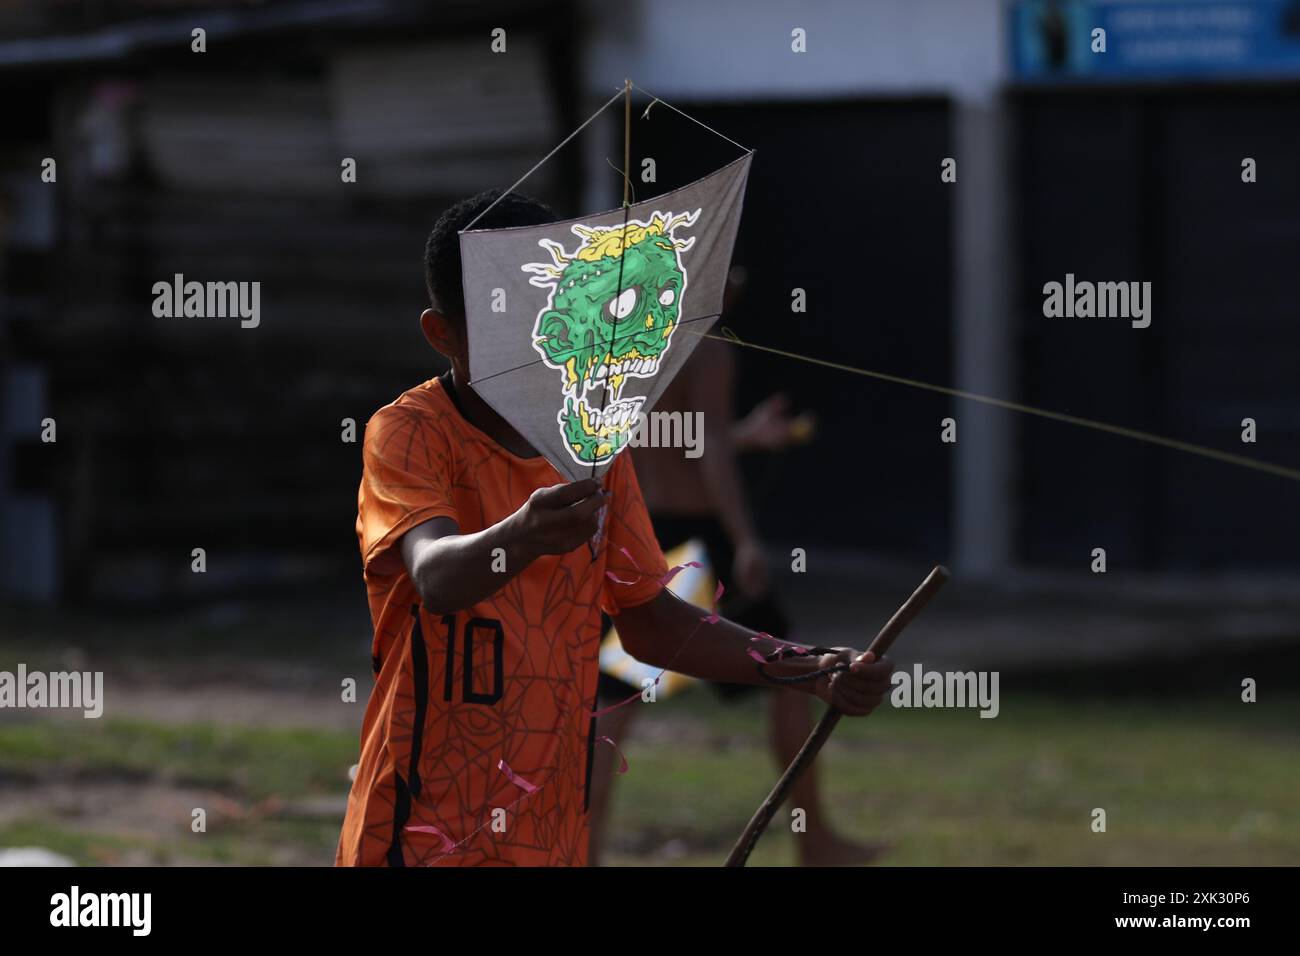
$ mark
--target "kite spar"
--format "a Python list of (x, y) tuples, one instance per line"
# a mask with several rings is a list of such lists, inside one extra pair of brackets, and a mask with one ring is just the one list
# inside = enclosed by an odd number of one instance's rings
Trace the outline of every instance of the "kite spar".
[(630, 140), (631, 118), (631, 102), (632, 86), (630, 78), (625, 78), (625, 123), (623, 178), (623, 203), (624, 207), (630, 206)]

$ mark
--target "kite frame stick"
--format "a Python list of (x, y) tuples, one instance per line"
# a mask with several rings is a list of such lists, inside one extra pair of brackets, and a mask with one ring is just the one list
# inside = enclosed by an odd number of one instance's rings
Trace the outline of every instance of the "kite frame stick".
[[(632, 84), (630, 78), (625, 78), (625, 121), (624, 158), (623, 171), (624, 175), (623, 194), (623, 204), (625, 208), (629, 205), (630, 183), (630, 139), (632, 96)], [(623, 241), (627, 241), (625, 235)]]
[[(815, 728), (769, 794), (756, 811), (725, 861), (726, 867), (743, 867), (768, 824), (802, 775), (807, 770), (843, 715), (833, 707), (829, 707)], [(920, 612), (950, 578), (950, 572), (942, 565), (936, 565), (921, 584), (887, 622), (871, 643), (866, 653), (874, 653), (877, 660), (885, 654), (902, 631)]]

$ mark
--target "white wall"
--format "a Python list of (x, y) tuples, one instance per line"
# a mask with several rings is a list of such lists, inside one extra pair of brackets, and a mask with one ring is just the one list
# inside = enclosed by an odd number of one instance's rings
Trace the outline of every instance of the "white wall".
[[(625, 77), (665, 98), (698, 94), (721, 98), (821, 97), (839, 94), (944, 92), (964, 98), (984, 99), (995, 89), (1004, 77), (1004, 14), (999, 0), (649, 0), (586, 5), (594, 35), (585, 83), (592, 96), (610, 95)], [(791, 30), (797, 26), (807, 30), (807, 54), (791, 53)]]

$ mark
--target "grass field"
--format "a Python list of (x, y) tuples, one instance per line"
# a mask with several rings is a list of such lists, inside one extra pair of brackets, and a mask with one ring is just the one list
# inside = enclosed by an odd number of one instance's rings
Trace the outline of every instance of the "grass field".
[[(846, 833), (893, 844), (883, 864), (1100, 865), (1300, 864), (1300, 700), (1256, 704), (1003, 696), (999, 718), (981, 720), (975, 712), (886, 710), (865, 721), (844, 721), (821, 759), (831, 807)], [(43, 846), (87, 864), (324, 864), (330, 862), (357, 740), (351, 729), (107, 718), (7, 719), (0, 727), (0, 846)], [(765, 724), (759, 701), (728, 707), (697, 691), (646, 707), (626, 752), (631, 771), (617, 783), (610, 865), (717, 865), (776, 776), (762, 745)], [(755, 853), (753, 864), (788, 865), (793, 858), (787, 815), (782, 813)], [(207, 833), (190, 832), (192, 808), (207, 810)], [(1091, 832), (1091, 810), (1107, 810), (1107, 833)]]

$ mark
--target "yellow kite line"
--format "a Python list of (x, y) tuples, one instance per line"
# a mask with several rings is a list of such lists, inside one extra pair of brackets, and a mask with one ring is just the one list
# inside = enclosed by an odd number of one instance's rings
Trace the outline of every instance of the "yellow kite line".
[(1300, 481), (1299, 470), (1199, 445), (1100, 421), (1047, 410), (1015, 402), (880, 372), (868, 370), (742, 340), (727, 327), (722, 327), (722, 334), (703, 333), (690, 329), (681, 329), (683, 333), (692, 334), (853, 374), (930, 391), (1116, 435), (1271, 474), (1294, 481)]

